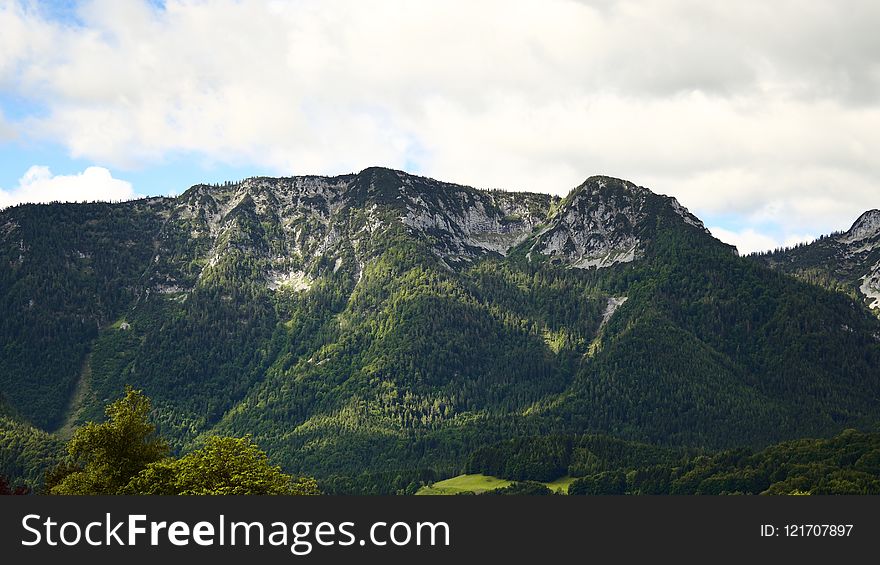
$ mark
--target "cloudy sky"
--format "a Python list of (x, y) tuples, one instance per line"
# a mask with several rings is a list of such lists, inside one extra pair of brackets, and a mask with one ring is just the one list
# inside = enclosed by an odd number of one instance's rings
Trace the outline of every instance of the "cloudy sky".
[(593, 173), (621, 177), (677, 198), (705, 221), (715, 234), (744, 252), (789, 244), (849, 226), (862, 211), (880, 207), (880, 5), (876, 0), (649, 1), (573, 0), (312, 1), (190, 0), (0, 0), (0, 208), (23, 201), (115, 199), (181, 192), (196, 182), (232, 180), (253, 175), (341, 174), (378, 164), (469, 185), (564, 194)]

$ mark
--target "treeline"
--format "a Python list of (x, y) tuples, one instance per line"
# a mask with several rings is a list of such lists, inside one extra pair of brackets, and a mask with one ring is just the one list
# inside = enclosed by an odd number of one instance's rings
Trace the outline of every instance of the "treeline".
[(775, 445), (754, 453), (746, 449), (724, 451), (715, 455), (695, 458), (682, 467), (671, 471), (668, 478), (656, 469), (641, 470), (632, 477), (632, 490), (637, 493), (650, 493), (662, 489), (672, 494), (805, 494), (828, 495), (855, 494), (880, 494), (880, 434), (846, 430), (834, 438), (794, 440)]
[(602, 435), (586, 435), (582, 436), (558, 436), (518, 438), (480, 449), (471, 455), (467, 464), (467, 473), (480, 473), (517, 481), (529, 480), (547, 482), (568, 475), (577, 477), (612, 470), (636, 468), (642, 466), (664, 464), (669, 465), (685, 456), (685, 452), (681, 450), (666, 449), (622, 440)]
[[(540, 493), (533, 483), (547, 482), (567, 474), (580, 477), (569, 486), (568, 495), (661, 495), (782, 494), (880, 494), (880, 432), (845, 431), (830, 439), (802, 439), (780, 443), (758, 451), (743, 448), (711, 452), (688, 452), (658, 448), (599, 436), (522, 438), (479, 450), (471, 458), (467, 472), (488, 474), (523, 483), (508, 492)], [(590, 461), (588, 466), (578, 466), (578, 461)]]

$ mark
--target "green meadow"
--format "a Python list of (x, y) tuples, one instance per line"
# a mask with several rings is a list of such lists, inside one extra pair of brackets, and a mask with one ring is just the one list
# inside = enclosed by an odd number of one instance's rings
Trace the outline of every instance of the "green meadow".
[[(434, 483), (428, 486), (422, 487), (415, 495), (454, 495), (469, 492), (480, 494), (488, 491), (506, 487), (514, 482), (491, 476), (480, 474), (464, 474), (455, 477)], [(576, 479), (566, 476), (544, 484), (549, 488), (557, 492), (567, 493), (568, 487)]]

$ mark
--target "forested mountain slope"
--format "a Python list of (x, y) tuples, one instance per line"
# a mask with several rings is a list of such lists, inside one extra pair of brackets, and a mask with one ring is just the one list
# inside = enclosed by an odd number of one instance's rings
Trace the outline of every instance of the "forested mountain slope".
[(809, 282), (848, 293), (855, 298), (862, 301), (877, 312), (880, 307), (880, 210), (870, 210), (861, 215), (848, 231), (824, 236), (811, 243), (755, 255), (756, 259), (775, 269), (791, 274)]
[(0, 211), (0, 300), (3, 305), (0, 389), (19, 417), (45, 430), (100, 417), (102, 408), (129, 384), (151, 396), (160, 432), (184, 450), (207, 433), (249, 434), (287, 469), (342, 483), (460, 472), (477, 449), (517, 436), (596, 433), (669, 446), (709, 447), (760, 446), (791, 438), (832, 435), (847, 427), (871, 428), (880, 420), (880, 323), (863, 304), (843, 294), (802, 282), (743, 257), (711, 236), (699, 220), (672, 199), (611, 177), (591, 177), (563, 199), (540, 194), (485, 191), (374, 167), (342, 177), (253, 178), (220, 186), (196, 185), (177, 198), (113, 204), (26, 205)]

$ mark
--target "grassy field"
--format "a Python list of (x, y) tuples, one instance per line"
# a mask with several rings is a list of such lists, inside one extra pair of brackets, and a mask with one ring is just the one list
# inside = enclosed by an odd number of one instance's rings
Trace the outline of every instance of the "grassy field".
[(478, 494), (486, 491), (509, 486), (513, 482), (481, 474), (467, 474), (436, 482), (429, 486), (422, 487), (416, 494), (419, 495), (452, 495), (470, 491)]
[(565, 476), (548, 483), (544, 483), (547, 487), (554, 491), (558, 493), (560, 492), (566, 494), (567, 494), (569, 486), (577, 479), (575, 477)]
[[(441, 481), (421, 488), (415, 495), (453, 495), (465, 492), (473, 492), (477, 494), (508, 486), (513, 482), (495, 477), (479, 474), (465, 474)], [(570, 477), (564, 477), (544, 484), (553, 491), (566, 493), (569, 485), (576, 479)]]

